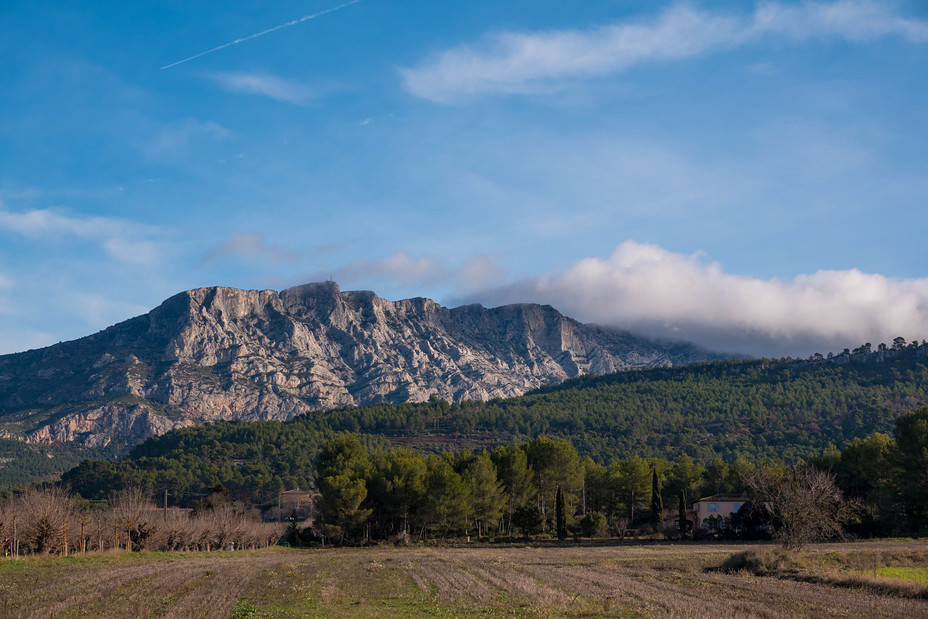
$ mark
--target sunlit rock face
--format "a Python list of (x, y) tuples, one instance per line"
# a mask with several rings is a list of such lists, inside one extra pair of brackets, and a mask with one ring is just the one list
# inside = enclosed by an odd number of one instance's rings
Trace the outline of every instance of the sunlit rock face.
[(219, 287), (195, 289), (173, 296), (151, 312), (116, 325), (91, 336), (42, 349), (0, 357), (0, 425), (5, 433), (34, 442), (74, 441), (91, 446), (134, 443), (173, 428), (226, 419), (285, 419), (322, 409), (386, 402), (419, 402), (434, 396), (448, 401), (479, 400), (520, 395), (532, 389), (582, 374), (685, 363), (718, 357), (687, 344), (643, 339), (622, 331), (581, 324), (546, 306), (523, 304), (487, 309), (477, 304), (449, 309), (423, 297), (390, 302), (368, 291), (341, 292), (333, 281), (274, 291), (250, 291)]

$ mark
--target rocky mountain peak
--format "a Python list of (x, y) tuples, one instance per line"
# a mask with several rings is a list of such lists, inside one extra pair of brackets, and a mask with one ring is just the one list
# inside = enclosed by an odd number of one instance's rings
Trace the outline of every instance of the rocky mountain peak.
[(432, 396), (455, 401), (513, 396), (584, 373), (606, 373), (622, 369), (685, 363), (717, 357), (685, 344), (651, 341), (624, 332), (578, 323), (549, 306), (521, 304), (492, 308), (470, 305), (449, 309), (423, 297), (390, 302), (369, 291), (341, 291), (334, 281), (305, 284), (278, 292), (215, 287), (190, 290), (169, 298), (151, 312), (116, 325), (91, 336), (44, 349), (0, 357), (0, 420), (11, 434), (33, 441), (76, 441), (100, 446), (112, 441), (129, 443), (171, 428), (222, 419), (285, 419), (320, 409), (384, 402), (424, 401)]

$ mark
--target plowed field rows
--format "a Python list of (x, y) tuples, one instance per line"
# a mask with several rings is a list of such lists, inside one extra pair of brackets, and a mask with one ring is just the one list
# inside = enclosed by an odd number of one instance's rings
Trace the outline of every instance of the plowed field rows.
[[(664, 545), (645, 546), (434, 548), (427, 547), (308, 550), (304, 551), (277, 549), (238, 553), (122, 555), (32, 559), (0, 562), (0, 617), (341, 617), (472, 616), (593, 617), (598, 616), (659, 617), (928, 617), (928, 602), (865, 590), (740, 573), (730, 574), (715, 570), (728, 556), (747, 547), (728, 545)], [(900, 544), (817, 546), (813, 552), (908, 547)]]

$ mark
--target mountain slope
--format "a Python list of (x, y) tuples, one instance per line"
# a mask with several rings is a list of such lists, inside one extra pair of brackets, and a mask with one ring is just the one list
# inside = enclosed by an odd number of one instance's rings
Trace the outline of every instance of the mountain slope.
[(719, 357), (687, 344), (646, 340), (621, 331), (580, 324), (548, 306), (526, 304), (487, 309), (477, 305), (447, 309), (424, 297), (391, 302), (366, 291), (342, 293), (333, 281), (274, 291), (247, 291), (222, 287), (196, 289), (173, 296), (153, 311), (78, 340), (0, 358), (0, 435), (40, 442), (74, 441), (92, 447), (121, 447), (174, 428), (224, 419), (286, 419), (315, 410), (374, 403), (425, 401), (431, 396), (456, 401), (516, 396), (539, 387), (589, 373), (602, 374), (624, 369), (672, 365)]
[(770, 459), (796, 460), (814, 458), (876, 432), (892, 434), (899, 415), (928, 404), (928, 343), (895, 350), (839, 355), (831, 359), (726, 361), (577, 378), (515, 398), (457, 404), (434, 400), (422, 403), (382, 404), (321, 412), (282, 422), (227, 422), (175, 430), (137, 445), (124, 460), (86, 462), (63, 476), (73, 489), (88, 498), (104, 498), (116, 487), (141, 487), (148, 493), (167, 486), (178, 501), (192, 501), (220, 482), (238, 498), (256, 503), (274, 503), (281, 488), (310, 487), (314, 476), (313, 463), (320, 446), (338, 432), (354, 432), (370, 448), (402, 446), (433, 452), (464, 449), (480, 450), (513, 441), (527, 442), (542, 434), (569, 439), (581, 454), (601, 463), (620, 461), (634, 455), (675, 460), (685, 453), (719, 474), (718, 456), (733, 464), (741, 457), (754, 462)]

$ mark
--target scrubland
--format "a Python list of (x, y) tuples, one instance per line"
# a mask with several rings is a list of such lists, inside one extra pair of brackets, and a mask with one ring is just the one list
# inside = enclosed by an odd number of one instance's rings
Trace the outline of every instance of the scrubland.
[(0, 562), (0, 616), (5, 617), (383, 617), (433, 616), (630, 617), (928, 617), (928, 585), (919, 581), (928, 566), (928, 544), (917, 541), (817, 545), (802, 553), (785, 553), (776, 547), (721, 544), (668, 544), (593, 546), (432, 547), (428, 546), (319, 549), (302, 550), (275, 548), (258, 551), (194, 553), (114, 553), (67, 557), (38, 557)]

